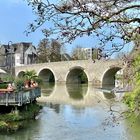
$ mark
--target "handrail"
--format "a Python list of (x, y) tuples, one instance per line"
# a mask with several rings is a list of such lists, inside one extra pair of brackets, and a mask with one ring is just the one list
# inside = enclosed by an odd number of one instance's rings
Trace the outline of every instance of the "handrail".
[(21, 105), (29, 103), (31, 102), (36, 99), (36, 98), (41, 96), (41, 89), (38, 87), (34, 87), (36, 88), (30, 88), (23, 90), (19, 91), (8, 89), (0, 89), (0, 105), (6, 105), (6, 106), (10, 105), (14, 105), (23, 106)]
[(0, 92), (13, 92), (15, 90), (13, 89), (0, 89)]

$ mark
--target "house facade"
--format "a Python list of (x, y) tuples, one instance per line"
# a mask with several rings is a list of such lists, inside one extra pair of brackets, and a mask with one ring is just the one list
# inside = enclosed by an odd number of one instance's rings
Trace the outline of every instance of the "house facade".
[(11, 67), (26, 65), (36, 63), (37, 57), (37, 52), (35, 46), (32, 45), (32, 43), (20, 42), (22, 43), (16, 43), (8, 45), (1, 45), (0, 50), (1, 53), (0, 58), (0, 66), (2, 67), (6, 67), (8, 69), (13, 68)]

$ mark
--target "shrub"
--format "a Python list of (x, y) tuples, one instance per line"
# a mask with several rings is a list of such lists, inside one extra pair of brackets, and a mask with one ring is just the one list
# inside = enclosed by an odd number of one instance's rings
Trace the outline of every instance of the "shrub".
[(24, 87), (24, 81), (26, 81), (22, 78), (16, 78), (14, 81), (15, 87), (17, 91), (19, 91), (23, 89)]
[(3, 83), (5, 82), (1, 83), (0, 84), (0, 89), (6, 89), (7, 87), (7, 83)]

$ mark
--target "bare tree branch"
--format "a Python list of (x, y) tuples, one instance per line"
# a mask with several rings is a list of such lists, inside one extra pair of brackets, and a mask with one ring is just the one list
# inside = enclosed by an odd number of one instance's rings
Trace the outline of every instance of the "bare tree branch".
[(85, 35), (94, 37), (98, 38), (97, 45), (103, 48), (108, 48), (110, 45), (110, 51), (108, 51), (108, 55), (121, 50), (125, 45), (130, 43), (133, 39), (134, 42), (133, 36), (140, 33), (138, 30), (140, 26), (140, 7), (139, 0), (86, 0), (65, 0), (58, 3), (53, 3), (49, 0), (44, 1), (34, 0), (27, 0), (28, 4), (32, 6), (33, 10), (37, 16), (37, 18), (29, 27), (26, 32), (28, 34), (34, 31), (38, 28), (40, 28), (45, 22), (47, 26), (49, 23), (51, 27), (47, 27), (43, 32), (46, 37), (50, 37), (55, 34), (60, 39), (64, 42), (68, 42), (70, 43), (78, 37), (81, 37)]

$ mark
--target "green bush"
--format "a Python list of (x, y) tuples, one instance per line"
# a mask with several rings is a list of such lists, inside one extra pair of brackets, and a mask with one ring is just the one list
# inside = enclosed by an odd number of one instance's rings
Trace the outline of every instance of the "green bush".
[(26, 81), (22, 78), (16, 78), (14, 81), (15, 87), (17, 91), (21, 91), (22, 90), (24, 86), (24, 81)]
[(6, 114), (1, 114), (0, 117), (0, 121), (10, 122), (11, 121), (18, 121), (22, 118), (17, 114), (13, 113), (10, 113)]
[(0, 130), (7, 130), (8, 124), (5, 122), (4, 121), (0, 121)]
[(6, 89), (7, 87), (7, 83), (0, 83), (0, 89)]
[(132, 63), (131, 67), (132, 71), (131, 69), (131, 75), (133, 75), (133, 78), (131, 80), (132, 83), (133, 81), (133, 85), (136, 85), (132, 88), (134, 88), (132, 92), (128, 94), (126, 94), (124, 98), (124, 102), (127, 104), (131, 111), (135, 113), (136, 114), (138, 114), (135, 116), (139, 116), (140, 114), (140, 56), (138, 53), (137, 57), (136, 55)]
[(137, 113), (135, 114), (140, 115), (140, 87), (138, 87), (134, 90), (132, 90), (134, 91), (130, 93), (125, 95), (123, 101), (124, 99), (124, 101), (128, 106), (131, 111)]

